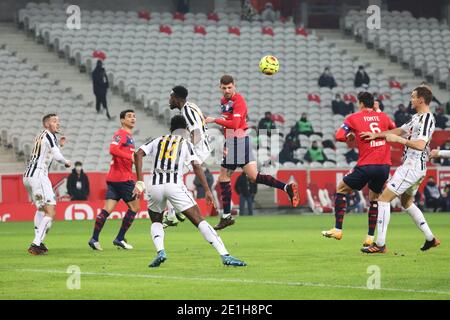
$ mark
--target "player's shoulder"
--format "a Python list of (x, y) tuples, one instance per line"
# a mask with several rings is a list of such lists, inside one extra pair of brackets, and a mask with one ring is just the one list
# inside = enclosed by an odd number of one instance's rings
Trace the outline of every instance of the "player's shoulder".
[(245, 102), (245, 98), (239, 93), (235, 93), (235, 95), (233, 97), (236, 102), (238, 101), (246, 103)]

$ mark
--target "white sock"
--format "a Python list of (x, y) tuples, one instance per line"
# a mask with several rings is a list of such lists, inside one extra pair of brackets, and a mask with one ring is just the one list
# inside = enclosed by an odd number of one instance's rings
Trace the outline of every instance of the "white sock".
[(35, 236), (36, 236), (38, 232), (38, 228), (45, 214), (43, 211), (41, 211), (37, 210), (34, 217), (34, 224)]
[(227, 214), (223, 213), (222, 214), (221, 218), (225, 219), (231, 216), (231, 213), (225, 213)]
[(170, 202), (171, 201), (167, 201), (167, 210), (168, 208), (167, 218), (172, 221), (176, 221), (177, 220), (175, 212), (175, 208), (173, 206)]
[(214, 247), (218, 252), (221, 255), (225, 255), (229, 254), (225, 247), (225, 246), (220, 237), (207, 221), (203, 220), (203, 221), (199, 223), (198, 228), (201, 233), (205, 239), (207, 241), (214, 246)]
[(151, 233), (152, 239), (158, 253), (160, 250), (164, 250), (164, 231), (162, 223), (157, 222), (153, 222), (151, 226)]
[(431, 230), (428, 225), (424, 216), (420, 209), (413, 203), (410, 207), (406, 209), (406, 210), (411, 217), (414, 221), (419, 229), (424, 233), (426, 240), (430, 241), (433, 240), (434, 236)]
[(42, 243), (45, 237), (47, 229), (48, 229), (51, 224), (52, 218), (48, 216), (44, 216), (41, 221), (34, 239), (33, 243), (38, 246)]
[(377, 232), (377, 237), (376, 244), (379, 246), (383, 246), (385, 245), (387, 230), (390, 219), (391, 212), (390, 203), (388, 202), (384, 202), (378, 201), (378, 211)]

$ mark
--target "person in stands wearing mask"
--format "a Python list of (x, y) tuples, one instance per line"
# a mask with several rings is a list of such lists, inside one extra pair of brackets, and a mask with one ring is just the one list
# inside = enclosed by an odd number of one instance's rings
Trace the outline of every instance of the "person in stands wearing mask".
[(317, 141), (313, 141), (311, 148), (309, 148), (304, 157), (305, 160), (309, 162), (318, 162), (322, 163), (326, 161), (327, 159), (323, 151), (323, 148), (319, 147), (319, 145)]
[(81, 200), (87, 200), (90, 191), (89, 186), (89, 181), (88, 177), (84, 172), (82, 168), (82, 163), (78, 161), (75, 163), (75, 167), (72, 171), (72, 173), (68, 176), (67, 181), (67, 191), (70, 196), (72, 201)]
[(307, 117), (306, 113), (302, 113), (301, 118), (296, 124), (298, 134), (309, 136), (314, 133), (314, 131), (311, 123), (307, 118)]
[(446, 211), (446, 202), (444, 198), (442, 196), (440, 190), (433, 177), (429, 177), (427, 184), (424, 190), (425, 202), (425, 206), (430, 209), (433, 209), (433, 212), (436, 212), (439, 207), (441, 211)]

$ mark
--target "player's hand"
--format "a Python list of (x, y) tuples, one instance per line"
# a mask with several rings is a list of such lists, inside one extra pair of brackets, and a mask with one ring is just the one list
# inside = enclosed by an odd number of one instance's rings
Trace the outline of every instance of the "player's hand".
[(347, 134), (346, 137), (347, 141), (354, 141), (355, 139), (355, 134), (352, 132), (351, 132)]
[(226, 158), (228, 154), (228, 148), (224, 147), (223, 150), (223, 157)]
[(64, 146), (66, 142), (66, 138), (65, 136), (61, 136), (59, 140), (59, 144), (61, 148), (62, 147)]
[(70, 168), (71, 166), (71, 161), (69, 160), (67, 160), (65, 164), (66, 169), (67, 168)]
[(145, 183), (142, 181), (137, 181), (133, 190), (132, 194), (138, 198), (145, 190)]
[(207, 191), (205, 194), (205, 197), (207, 205), (212, 205), (215, 209), (216, 207), (216, 206), (213, 195), (212, 195), (211, 191)]
[(208, 123), (214, 123), (216, 119), (212, 117), (206, 117), (205, 122)]
[(437, 149), (433, 149), (430, 153), (430, 158), (439, 158), (439, 154), (438, 156), (439, 150)]
[(391, 133), (385, 135), (387, 136), (385, 137), (387, 142), (391, 142), (396, 143), (400, 142), (405, 139), (403, 139), (403, 138), (397, 135), (393, 134), (389, 134)]
[(368, 132), (361, 132), (360, 135), (361, 139), (368, 141), (377, 139), (378, 138), (376, 133)]
[(135, 162), (135, 153), (133, 152), (131, 156), (132, 163), (134, 164)]

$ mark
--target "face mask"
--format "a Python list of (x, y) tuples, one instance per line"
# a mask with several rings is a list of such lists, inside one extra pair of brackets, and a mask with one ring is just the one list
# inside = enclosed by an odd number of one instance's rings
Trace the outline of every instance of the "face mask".
[(81, 166), (76, 166), (75, 169), (77, 172), (80, 172), (82, 168)]
[(318, 146), (312, 146), (312, 149), (316, 150), (317, 148), (318, 150)]

